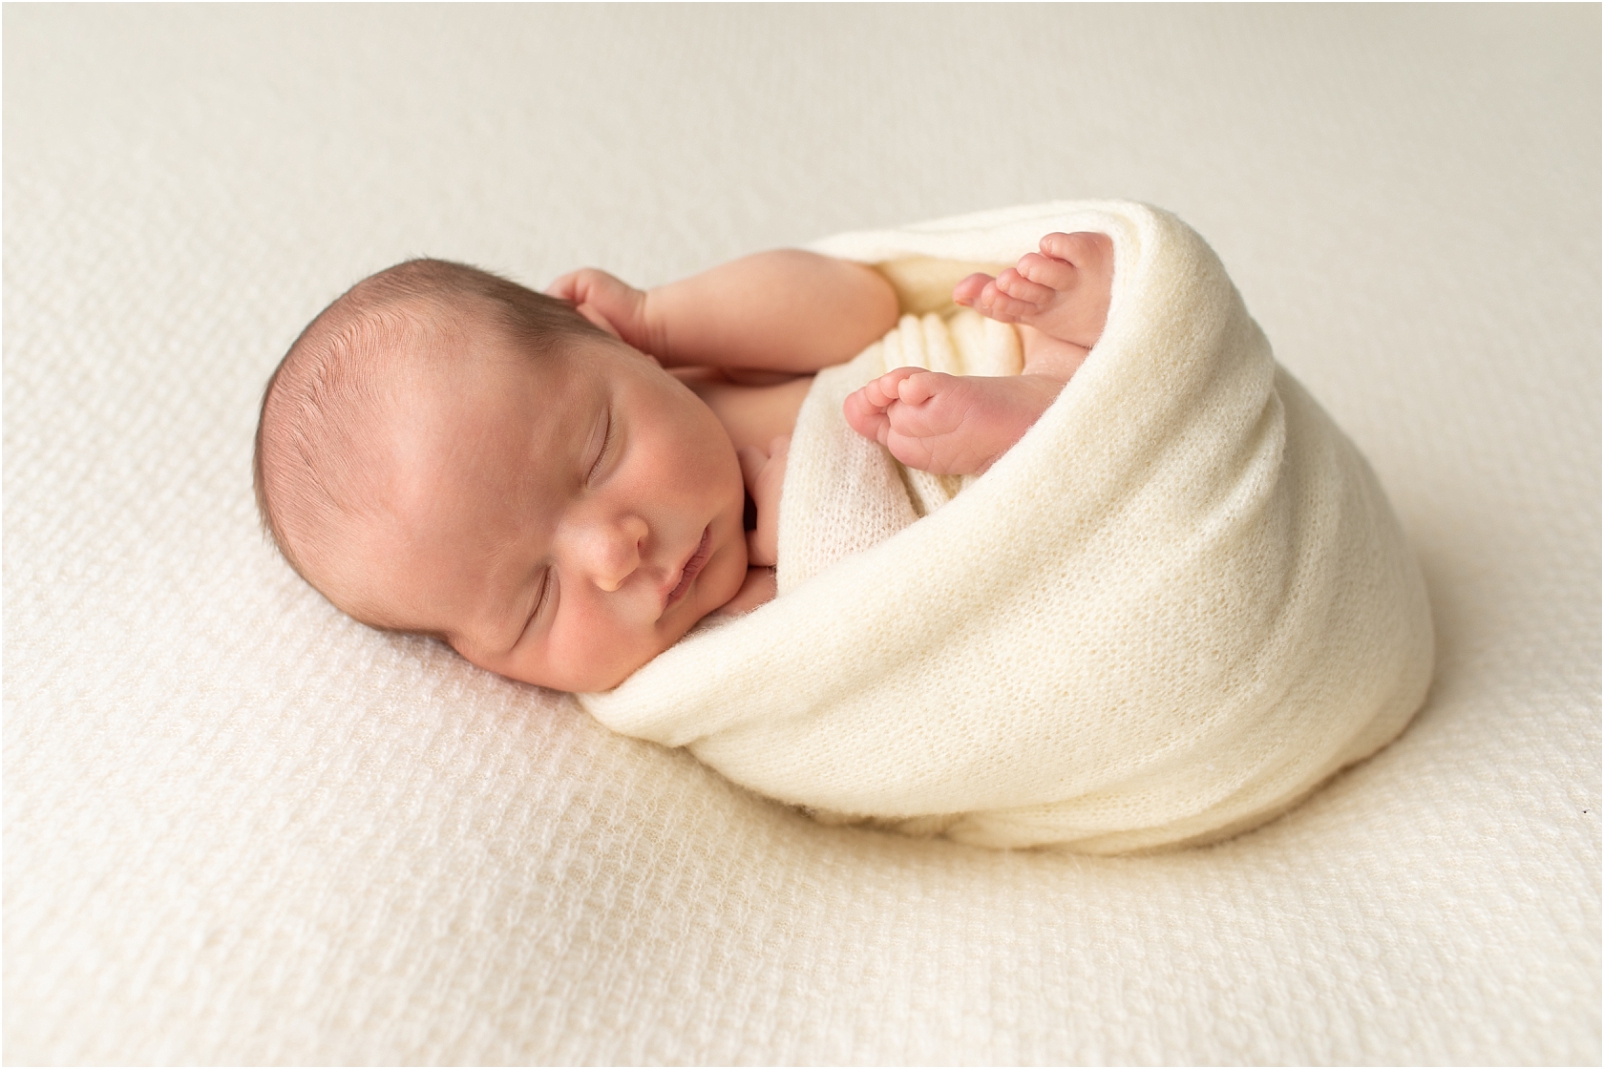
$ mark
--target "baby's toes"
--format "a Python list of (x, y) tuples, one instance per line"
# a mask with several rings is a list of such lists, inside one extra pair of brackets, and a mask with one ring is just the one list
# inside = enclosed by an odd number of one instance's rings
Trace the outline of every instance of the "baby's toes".
[(879, 411), (867, 397), (865, 392), (866, 388), (860, 388), (847, 396), (843, 402), (843, 412), (849, 423), (855, 426), (861, 421), (870, 417), (874, 412)]
[(996, 284), (998, 290), (1009, 297), (1028, 306), (1032, 311), (1051, 299), (1057, 293), (1053, 288), (1031, 280), (1014, 268), (1010, 268), (998, 276)]
[(915, 366), (899, 366), (870, 382), (875, 396), (882, 407), (888, 406), (897, 401), (907, 399), (903, 392), (904, 385), (909, 379), (929, 374), (925, 369)]
[(894, 374), (887, 374), (872, 380), (853, 395), (860, 397), (865, 405), (880, 409), (884, 408), (898, 398), (897, 385), (901, 377)]
[(951, 376), (936, 372), (919, 372), (902, 379), (897, 385), (897, 398), (906, 405), (920, 405), (943, 390)]
[(993, 277), (983, 273), (976, 273), (968, 276), (955, 286), (953, 292), (953, 299), (955, 303), (971, 307), (980, 297), (987, 285), (993, 281)]
[(843, 406), (843, 413), (849, 425), (858, 433), (864, 437), (884, 443), (885, 434), (889, 431), (889, 422), (884, 405), (875, 405), (865, 397), (865, 388), (857, 391), (847, 397)]
[(894, 392), (889, 393), (880, 380), (876, 379), (870, 382), (851, 395), (849, 400), (854, 400), (865, 410), (876, 410), (883, 409), (896, 397)]
[(995, 279), (987, 284), (981, 294), (974, 302), (972, 307), (987, 317), (1006, 323), (1016, 322), (1022, 318), (1036, 314), (1040, 310), (1036, 304), (1017, 299), (1001, 289)]
[(1056, 292), (1068, 291), (1075, 284), (1078, 272), (1074, 265), (1061, 259), (1052, 258), (1035, 253), (1030, 253), (1021, 258), (1016, 270), (1023, 278)]
[(1112, 250), (1112, 241), (1106, 234), (1087, 232), (1068, 233), (1056, 232), (1044, 236), (1040, 243), (1041, 252), (1046, 256), (1084, 267), (1088, 263), (1111, 254)]

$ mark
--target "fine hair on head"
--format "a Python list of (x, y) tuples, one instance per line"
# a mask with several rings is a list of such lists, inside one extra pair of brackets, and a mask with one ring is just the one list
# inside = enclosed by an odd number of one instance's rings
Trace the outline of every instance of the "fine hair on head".
[[(483, 269), (450, 261), (423, 258), (405, 261), (362, 280), (320, 312), (297, 337), (269, 379), (262, 398), (253, 454), (253, 486), (261, 524), (277, 550), (300, 576), (328, 597), (317, 560), (332, 552), (338, 526), (373, 510), (382, 458), (371, 431), (378, 421), (394, 413), (401, 384), (427, 362), (447, 363), (473, 360), (474, 347), (465, 343), (473, 326), (491, 326), (532, 359), (544, 358), (570, 341), (611, 337), (564, 300), (544, 295)], [(342, 604), (338, 607), (371, 625), (393, 630), (394, 624), (363, 615), (360, 607)]]

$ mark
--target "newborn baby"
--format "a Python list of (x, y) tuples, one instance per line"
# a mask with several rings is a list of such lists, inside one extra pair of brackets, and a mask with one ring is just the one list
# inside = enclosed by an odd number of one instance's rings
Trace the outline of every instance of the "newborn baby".
[[(361, 282), (308, 325), (267, 387), (258, 435), (255, 481), (264, 518), (287, 559), (339, 608), (377, 627), (436, 635), (475, 664), (515, 679), (572, 691), (592, 718), (615, 732), (686, 750), (739, 785), (818, 815), (994, 847), (1054, 845), (1097, 854), (1211, 842), (1265, 822), (1395, 737), (1424, 699), (1433, 661), (1430, 605), (1407, 541), (1364, 457), (1282, 366), (1207, 242), (1169, 212), (1129, 202), (1052, 202), (825, 239), (818, 247), (843, 258), (791, 251), (763, 253), (645, 293), (593, 269), (560, 278), (545, 296), (463, 265), (414, 260)], [(745, 614), (724, 626), (690, 629), (717, 613)]]
[[(789, 436), (814, 371), (848, 360), (895, 325), (899, 308), (890, 284), (869, 267), (798, 251), (776, 251), (746, 258), (644, 293), (592, 268), (562, 277), (545, 296), (471, 267), (430, 260), (406, 262), (362, 281), (318, 316), (298, 338), (267, 385), (256, 442), (255, 486), (265, 524), (291, 566), (342, 611), (376, 628), (436, 635), (477, 666), (518, 680), (575, 692), (611, 689), (713, 612), (745, 612), (773, 597), (776, 517)], [(1022, 376), (966, 379), (905, 367), (884, 375), (846, 399), (847, 421), (909, 466), (949, 475), (982, 472), (1024, 435), (1078, 368), (1104, 329), (1112, 280), (1112, 244), (1103, 234), (1054, 234), (1000, 276), (972, 275), (955, 288), (954, 301), (1019, 328), (1026, 360)]]

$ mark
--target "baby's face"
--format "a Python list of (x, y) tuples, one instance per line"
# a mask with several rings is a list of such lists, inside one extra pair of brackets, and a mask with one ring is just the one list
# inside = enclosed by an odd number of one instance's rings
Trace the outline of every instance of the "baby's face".
[(703, 616), (729, 602), (747, 574), (743, 483), (734, 447), (713, 412), (684, 385), (624, 343), (600, 338), (567, 344), (563, 353), (531, 361), (502, 341), (508, 356), (447, 382), (421, 386), (407, 425), (391, 428), (399, 463), (389, 499), (395, 522), (370, 524), (358, 539), (370, 571), (362, 581), (380, 600), (382, 618), (403, 620), (409, 629), (436, 631), (472, 663), (511, 678), (570, 691), (608, 689), (680, 639)]

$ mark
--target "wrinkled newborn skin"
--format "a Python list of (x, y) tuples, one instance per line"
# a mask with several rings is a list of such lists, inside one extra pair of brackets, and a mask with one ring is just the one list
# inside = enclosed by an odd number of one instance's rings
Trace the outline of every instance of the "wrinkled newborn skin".
[[(455, 329), (471, 338), (472, 361), (445, 361), (400, 389), (406, 400), (376, 433), (387, 442), (381, 508), (332, 539), (338, 559), (302, 570), (341, 609), (391, 629), (436, 634), (474, 664), (513, 679), (569, 691), (607, 690), (672, 645), (709, 613), (743, 613), (773, 597), (776, 516), (789, 436), (814, 371), (850, 359), (897, 322), (896, 296), (872, 269), (793, 249), (748, 257), (647, 292), (591, 268), (562, 277), (549, 290), (613, 336), (564, 340), (557, 352), (532, 360), (474, 309), (452, 308)], [(983, 472), (1033, 424), (1087, 355), (1107, 316), (1112, 247), (1103, 235), (1056, 235), (999, 277), (975, 275), (958, 285), (954, 300), (1022, 328), (1026, 373), (1008, 379), (967, 379), (908, 369), (895, 370), (847, 399), (847, 420), (909, 465), (946, 473)], [(748, 495), (756, 508), (755, 530), (743, 524)]]

